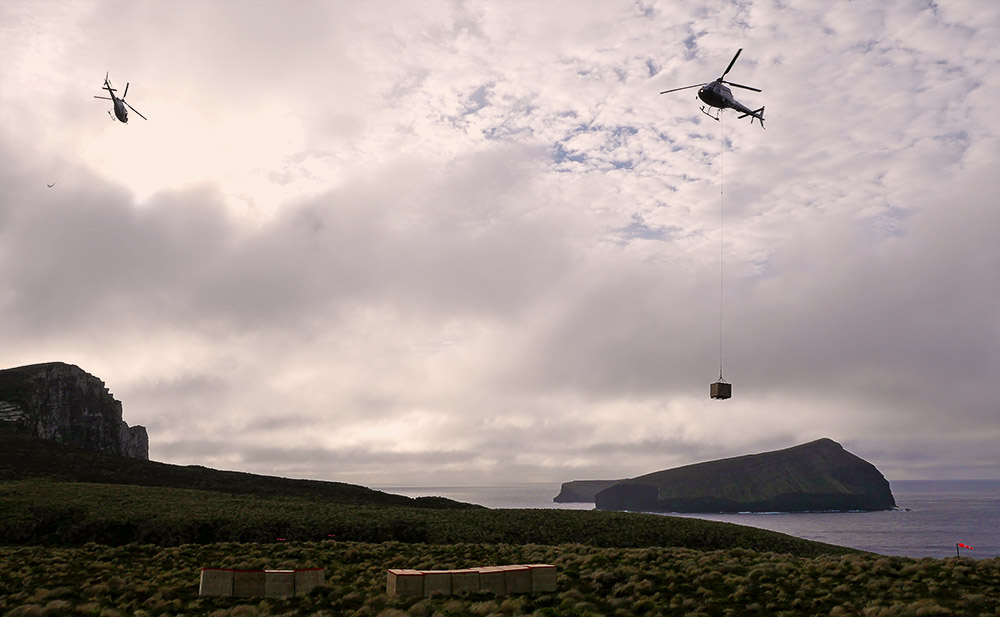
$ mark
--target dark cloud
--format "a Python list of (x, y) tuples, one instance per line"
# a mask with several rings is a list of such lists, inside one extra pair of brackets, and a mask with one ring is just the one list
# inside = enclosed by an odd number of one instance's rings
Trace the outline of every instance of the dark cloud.
[[(998, 127), (992, 104), (1000, 92), (989, 9), (973, 18), (962, 7), (774, 7), (766, 5), (664, 7), (595, 1), (585, 12), (560, 5), (517, 10), (498, 4), (242, 4), (0, 5), (12, 34), (0, 39), (4, 88), (0, 90), (0, 363), (7, 366), (61, 358), (99, 375), (125, 404), (127, 421), (150, 426), (153, 458), (269, 473), (365, 482), (437, 484), (620, 476), (831, 437), (896, 478), (996, 476), (1000, 415), (987, 386), (1000, 370), (1000, 253), (995, 249)], [(767, 132), (725, 114), (719, 124), (699, 114), (693, 92), (659, 97), (658, 90), (716, 77), (739, 45), (745, 48), (731, 77), (765, 91), (738, 93), (741, 100), (767, 105)], [(83, 107), (108, 69), (151, 120), (109, 125), (102, 107)], [(710, 402), (706, 391), (719, 372), (720, 344), (734, 399)]]

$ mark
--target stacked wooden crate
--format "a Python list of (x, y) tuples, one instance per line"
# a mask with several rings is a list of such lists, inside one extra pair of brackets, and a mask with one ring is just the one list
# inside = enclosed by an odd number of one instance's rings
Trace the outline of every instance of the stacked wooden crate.
[(554, 592), (556, 588), (556, 569), (554, 565), (544, 564), (529, 564), (523, 565), (491, 566), (457, 570), (433, 570), (389, 569), (387, 575), (387, 595), (426, 597), (437, 594), (444, 595), (483, 591), (501, 595), (528, 593)]
[(319, 568), (288, 570), (246, 570), (211, 568), (203, 568), (201, 574), (199, 595), (206, 596), (247, 597), (285, 597), (305, 595), (318, 586), (324, 585), (325, 569)]

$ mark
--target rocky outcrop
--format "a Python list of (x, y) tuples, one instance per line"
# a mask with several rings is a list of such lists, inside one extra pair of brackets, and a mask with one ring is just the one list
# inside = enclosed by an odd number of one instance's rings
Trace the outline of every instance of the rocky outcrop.
[(563, 483), (562, 484), (559, 494), (552, 500), (557, 503), (593, 503), (595, 498), (596, 493), (624, 481), (625, 480), (577, 480)]
[(596, 493), (594, 499), (597, 509), (660, 512), (771, 512), (873, 510), (895, 509), (895, 502), (887, 480), (872, 464), (848, 452), (838, 443), (825, 438), (788, 449), (697, 464), (648, 474), (620, 482)]
[(148, 460), (148, 437), (145, 427), (139, 426), (130, 427), (123, 419), (121, 402), (115, 399), (101, 380), (76, 366), (57, 362), (0, 370), (0, 421), (40, 438), (110, 454)]
[(658, 511), (659, 490), (654, 485), (631, 483), (626, 481), (615, 485), (600, 492), (600, 504), (597, 509), (608, 510), (650, 512)]

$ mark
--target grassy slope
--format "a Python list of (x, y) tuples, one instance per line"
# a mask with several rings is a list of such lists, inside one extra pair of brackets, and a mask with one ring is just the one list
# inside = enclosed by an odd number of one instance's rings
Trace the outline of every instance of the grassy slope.
[(709, 521), (644, 514), (570, 510), (440, 509), (347, 504), (296, 497), (262, 497), (170, 488), (26, 480), (0, 484), (0, 544), (78, 545), (88, 542), (116, 545), (135, 542), (163, 545), (202, 544), (225, 541), (250, 542), (276, 542), (281, 539), (310, 541), (336, 539), (371, 542), (398, 541), (443, 544), (472, 542), (558, 545), (571, 542), (603, 547), (630, 547), (671, 546), (705, 550), (740, 548), (788, 553), (803, 556), (852, 553), (851, 549), (812, 542), (769, 531)]
[[(914, 559), (868, 555), (821, 556), (810, 558), (743, 550), (636, 549), (598, 548), (576, 544), (556, 546), (497, 544), (429, 544), (324, 542), (274, 544), (220, 544), (163, 548), (149, 545), (110, 547), (91, 544), (77, 548), (0, 547), (0, 615), (88, 615), (107, 617), (157, 617), (182, 614), (191, 617), (319, 616), (330, 617), (532, 617), (663, 616), (691, 617), (855, 615), (867, 617), (1000, 614), (1000, 559), (976, 561), (969, 559)], [(555, 564), (558, 572), (556, 593), (499, 597), (477, 594), (425, 599), (389, 597), (385, 594), (387, 568), (449, 569), (482, 565), (538, 562)], [(198, 576), (200, 567), (259, 568), (326, 567), (326, 584), (305, 597), (281, 599), (198, 597)]]
[[(56, 615), (253, 617), (259, 615), (373, 617), (593, 616), (870, 615), (1000, 615), (1000, 559), (981, 561), (889, 558), (801, 540), (768, 531), (698, 520), (626, 513), (568, 510), (491, 510), (480, 508), (439, 509), (397, 505), (384, 497), (330, 483), (283, 483), (281, 479), (235, 474), (239, 491), (195, 490), (165, 485), (187, 479), (187, 468), (104, 460), (42, 446), (57, 459), (46, 462), (22, 448), (28, 443), (7, 439), (0, 442), (0, 564), (0, 613), (13, 617)], [(552, 562), (559, 569), (557, 593), (502, 597), (479, 594), (425, 599), (390, 597), (385, 594), (385, 569), (393, 567), (443, 569), (495, 564)], [(199, 569), (203, 567), (260, 568), (325, 567), (328, 582), (304, 598), (273, 599), (203, 598), (197, 595)], [(227, 472), (193, 471), (203, 487), (232, 488)], [(80, 481), (87, 478), (127, 479), (156, 485)], [(20, 443), (20, 454), (3, 446)], [(62, 466), (77, 463), (77, 472)]]
[(805, 555), (839, 554), (853, 551), (754, 528), (698, 520), (626, 513), (567, 510), (492, 510), (436, 498), (411, 499), (348, 484), (286, 479), (112, 457), (0, 430), (0, 544), (78, 545), (88, 542), (116, 545), (137, 542), (165, 545), (224, 542), (275, 542), (279, 538), (314, 541), (330, 538), (370, 542), (399, 541), (443, 544), (461, 542), (557, 544), (575, 542), (604, 547), (678, 546), (706, 550), (741, 548)]
[(443, 508), (469, 508), (478, 507), (441, 498), (412, 498), (390, 494), (346, 483), (291, 479), (211, 469), (198, 466), (181, 466), (108, 455), (39, 439), (13, 431), (0, 424), (0, 482), (32, 478), (45, 478), (61, 481), (181, 488), (260, 496), (292, 496), (343, 503)]

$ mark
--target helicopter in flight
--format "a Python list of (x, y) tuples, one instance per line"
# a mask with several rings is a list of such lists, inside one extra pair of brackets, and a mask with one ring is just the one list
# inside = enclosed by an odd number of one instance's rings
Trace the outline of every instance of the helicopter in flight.
[(94, 98), (113, 101), (114, 116), (123, 123), (128, 123), (128, 109), (130, 109), (145, 120), (148, 119), (125, 101), (129, 84), (127, 82), (125, 90), (121, 98), (119, 98), (115, 95), (116, 89), (112, 88), (107, 72), (103, 88), (109, 92), (110, 97), (99, 96), (95, 95)]
[(664, 94), (691, 88), (700, 87), (697, 96), (709, 106), (718, 108), (714, 116), (702, 105), (701, 111), (715, 120), (719, 120), (719, 115), (723, 109), (729, 108), (741, 112), (740, 119), (751, 116), (751, 125), (755, 118), (760, 120), (762, 129), (764, 125), (764, 106), (754, 111), (735, 100), (731, 90), (725, 84), (761, 93), (759, 89), (723, 80), (731, 69), (742, 51), (740, 47), (722, 75), (716, 80), (684, 87), (669, 89), (659, 93)]

